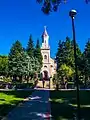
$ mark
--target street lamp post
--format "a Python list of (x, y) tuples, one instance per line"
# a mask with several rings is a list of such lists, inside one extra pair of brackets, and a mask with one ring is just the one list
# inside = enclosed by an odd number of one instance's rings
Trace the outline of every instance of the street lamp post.
[(76, 47), (76, 43), (75, 34), (75, 30), (74, 19), (76, 14), (77, 14), (76, 10), (71, 10), (69, 13), (70, 18), (71, 16), (72, 21), (72, 25), (73, 37), (74, 51), (75, 67), (75, 77), (76, 85), (77, 99), (77, 114), (78, 120), (80, 120), (80, 104), (79, 91), (79, 81), (77, 67), (77, 60)]

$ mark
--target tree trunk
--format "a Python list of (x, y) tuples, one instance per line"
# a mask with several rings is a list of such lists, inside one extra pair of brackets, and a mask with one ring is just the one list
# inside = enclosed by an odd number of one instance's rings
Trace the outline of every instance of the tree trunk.
[(87, 75), (85, 75), (85, 88), (87, 88), (87, 83), (86, 85), (87, 79)]
[(59, 86), (57, 82), (56, 86), (56, 90), (59, 90)]
[(13, 76), (13, 82), (16, 82), (17, 81), (16, 77), (18, 76), (14, 75)]
[(29, 76), (27, 76), (27, 85), (29, 82)]
[(22, 82), (22, 76), (23, 75), (19, 76), (19, 80), (21, 84)]

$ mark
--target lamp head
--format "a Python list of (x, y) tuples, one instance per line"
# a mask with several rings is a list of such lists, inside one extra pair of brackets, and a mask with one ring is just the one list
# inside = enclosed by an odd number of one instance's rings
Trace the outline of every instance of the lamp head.
[(73, 18), (74, 18), (77, 13), (77, 11), (76, 10), (72, 10), (69, 12), (69, 16)]

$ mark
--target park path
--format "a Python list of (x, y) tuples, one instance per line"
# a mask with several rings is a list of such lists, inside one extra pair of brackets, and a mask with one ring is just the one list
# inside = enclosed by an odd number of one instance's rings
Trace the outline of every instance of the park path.
[(29, 100), (20, 105), (11, 111), (7, 116), (8, 117), (6, 117), (1, 120), (51, 120), (51, 116), (50, 114), (51, 112), (49, 99), (50, 95), (49, 97), (49, 91), (47, 90), (43, 90), (44, 89), (40, 90), (35, 90), (29, 98)]
[[(43, 86), (42, 81), (38, 81), (38, 83), (36, 87), (39, 88), (43, 88)], [(45, 87), (45, 89), (49, 89), (49, 81), (45, 81), (44, 89)], [(50, 89), (53, 89), (54, 88), (52, 80), (50, 80)]]

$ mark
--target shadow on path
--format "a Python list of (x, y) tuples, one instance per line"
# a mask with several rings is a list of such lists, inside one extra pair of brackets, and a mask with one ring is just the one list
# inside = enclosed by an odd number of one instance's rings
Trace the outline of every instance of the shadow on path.
[(49, 91), (47, 90), (37, 90), (31, 94), (33, 95), (31, 96), (29, 96), (29, 100), (20, 105), (11, 111), (6, 118), (2, 119), (5, 120), (50, 120), (51, 115), (49, 114), (51, 113), (49, 99)]

